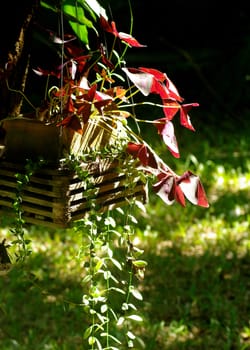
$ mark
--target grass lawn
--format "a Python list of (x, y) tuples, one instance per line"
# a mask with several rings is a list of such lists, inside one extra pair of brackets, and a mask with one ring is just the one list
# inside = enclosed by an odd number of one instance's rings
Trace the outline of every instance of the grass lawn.
[[(168, 207), (152, 192), (146, 213), (138, 211), (136, 215), (138, 222), (134, 239), (137, 246), (144, 250), (143, 257), (148, 263), (144, 279), (137, 283), (144, 299), (138, 303), (144, 321), (135, 325), (133, 330), (138, 336), (134, 349), (157, 350), (239, 350), (250, 349), (250, 240), (249, 225), (250, 221), (249, 208), (250, 193), (249, 126), (246, 122), (242, 127), (235, 124), (237, 128), (228, 124), (219, 128), (215, 125), (198, 125), (196, 134), (184, 131), (179, 144), (181, 152), (181, 160), (176, 162), (176, 172), (180, 173), (187, 167), (200, 176), (206, 189), (210, 205), (208, 209), (193, 206), (188, 204), (184, 209), (177, 204)], [(83, 262), (78, 256), (82, 237), (72, 229), (62, 230), (54, 230), (36, 226), (28, 226), (27, 233), (32, 242), (32, 253), (22, 268), (14, 266), (8, 274), (0, 277), (0, 349), (5, 350), (67, 350), (88, 349), (82, 345), (82, 340), (86, 321), (81, 302), (84, 289), (82, 282), (84, 275)], [(12, 220), (7, 217), (0, 217), (0, 239), (12, 240), (10, 229)], [(128, 348), (121, 345), (119, 349)]]

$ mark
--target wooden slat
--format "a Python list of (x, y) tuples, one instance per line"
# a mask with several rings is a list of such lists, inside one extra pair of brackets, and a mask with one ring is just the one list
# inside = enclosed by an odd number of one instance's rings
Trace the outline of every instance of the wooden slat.
[[(43, 168), (32, 175), (28, 184), (23, 187), (22, 194), (22, 203), (23, 217), (27, 223), (31, 223), (53, 227), (68, 227), (73, 221), (83, 217), (89, 209), (90, 202), (85, 193), (85, 181), (80, 179), (76, 173), (66, 168), (55, 169), (47, 168)], [(140, 181), (139, 175), (128, 180), (125, 168), (120, 170), (119, 161), (115, 160), (102, 160), (83, 164), (81, 169), (86, 170), (91, 174), (93, 190), (96, 190), (96, 197), (93, 199), (101, 211), (103, 211), (128, 204), (131, 200), (136, 198), (145, 201), (146, 196), (145, 187)], [(15, 174), (19, 172), (24, 174), (24, 168), (19, 164), (0, 162), (0, 211), (12, 208), (16, 197), (17, 181)], [(125, 186), (130, 182), (135, 184), (135, 186)]]

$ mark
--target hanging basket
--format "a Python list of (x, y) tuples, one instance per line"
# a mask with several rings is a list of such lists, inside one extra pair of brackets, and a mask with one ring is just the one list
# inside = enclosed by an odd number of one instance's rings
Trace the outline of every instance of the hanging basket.
[[(127, 172), (128, 167), (121, 167), (121, 161), (108, 159), (101, 159), (94, 162), (81, 163), (80, 167), (81, 171), (88, 171), (88, 185), (86, 188), (86, 179), (82, 180), (75, 171), (70, 170), (66, 167), (58, 168), (43, 168), (36, 172), (32, 175), (28, 184), (24, 186), (21, 194), (22, 198), (22, 207), (23, 217), (27, 223), (38, 224), (53, 227), (68, 227), (73, 221), (81, 219), (94, 206), (95, 210), (100, 211), (104, 211), (130, 204), (136, 199), (145, 203), (147, 199), (147, 189), (145, 184), (141, 181), (139, 172), (135, 169), (131, 172)], [(13, 208), (13, 203), (16, 197), (17, 187), (16, 173), (21, 173), (25, 174), (25, 170), (23, 166), (12, 163), (4, 162), (0, 162), (0, 212)], [(133, 160), (126, 160), (124, 159), (122, 163), (128, 165)]]
[(46, 162), (57, 164), (61, 159), (66, 157), (70, 154), (77, 155), (82, 155), (88, 153), (90, 149), (99, 150), (112, 144), (118, 139), (122, 137), (126, 137), (126, 133), (124, 130), (121, 122), (115, 118), (96, 115), (94, 118), (89, 119), (87, 123), (83, 125), (82, 134), (76, 132), (72, 129), (67, 127), (60, 127), (54, 124), (47, 125), (41, 121), (35, 119), (20, 117), (7, 119), (3, 121), (2, 128), (5, 134), (5, 138), (2, 147), (2, 155), (6, 160), (19, 163), (30, 159), (35, 160), (41, 158), (46, 160)]
[(25, 174), (26, 159), (33, 160), (39, 158), (45, 159), (46, 165), (32, 175), (28, 183), (22, 190), (22, 207), (23, 217), (27, 223), (38, 224), (54, 227), (68, 227), (74, 221), (82, 218), (94, 206), (96, 210), (103, 211), (128, 204), (137, 199), (145, 203), (147, 196), (147, 188), (141, 180), (140, 173), (135, 164), (135, 160), (124, 154), (119, 154), (119, 159), (108, 158), (104, 159), (100, 158), (78, 164), (81, 173), (88, 174), (87, 178), (88, 186), (86, 186), (86, 180), (78, 176), (79, 171), (73, 170), (63, 164), (64, 157), (70, 154), (87, 154), (92, 148), (96, 151), (114, 143), (120, 137), (124, 137), (122, 126), (109, 119), (108, 122), (102, 119), (91, 120), (84, 126), (82, 135), (68, 128), (63, 128), (52, 125), (46, 125), (41, 122), (24, 118), (18, 118), (4, 121), (3, 126), (6, 134), (5, 139), (5, 150), (0, 162), (0, 211), (12, 209), (17, 194), (17, 173)]

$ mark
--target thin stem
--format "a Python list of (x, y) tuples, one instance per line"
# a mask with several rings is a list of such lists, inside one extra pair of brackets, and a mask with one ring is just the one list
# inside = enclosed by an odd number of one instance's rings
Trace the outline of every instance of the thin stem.
[(45, 89), (44, 100), (46, 100), (48, 92), (49, 81), (50, 75), (48, 75), (46, 81)]
[[(125, 108), (134, 107), (140, 105), (151, 105), (155, 107), (166, 108), (173, 108), (173, 106), (169, 106), (155, 103), (153, 102), (145, 101), (141, 101), (143, 102), (137, 102), (132, 104), (124, 105), (120, 105), (120, 108)], [(177, 110), (178, 107), (180, 110), (181, 106), (174, 106)]]
[[(107, 320), (106, 325), (106, 344), (107, 350), (109, 347), (109, 325), (110, 327), (109, 313), (108, 300), (110, 284), (109, 282), (109, 278), (106, 279), (107, 298), (107, 307), (106, 316)], [(109, 245), (110, 235), (109, 230), (109, 226), (108, 224), (107, 236), (106, 240), (108, 249), (109, 249)], [(107, 217), (109, 217), (109, 212), (108, 210)]]
[[(61, 7), (61, 11), (60, 15), (61, 15), (60, 19), (61, 33), (62, 38), (61, 55), (61, 78), (60, 85), (62, 90), (63, 86), (63, 73), (64, 55), (64, 23), (63, 10)], [(61, 114), (63, 113), (63, 98), (61, 98), (61, 102), (60, 106)]]
[(8, 85), (8, 81), (6, 78), (6, 84), (9, 91), (21, 94), (22, 96), (26, 101), (36, 112), (37, 109), (36, 108), (27, 97), (21, 90), (18, 90), (10, 88), (9, 83)]

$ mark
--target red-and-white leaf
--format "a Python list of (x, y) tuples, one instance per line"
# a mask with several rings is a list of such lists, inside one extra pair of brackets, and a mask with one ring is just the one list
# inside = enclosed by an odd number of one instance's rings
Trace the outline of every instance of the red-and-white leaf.
[(50, 31), (49, 37), (50, 37), (51, 42), (55, 43), (56, 44), (65, 44), (74, 40), (76, 40), (76, 36), (71, 35), (69, 34), (65, 34), (63, 39), (58, 36), (55, 32)]
[(178, 146), (178, 144), (175, 136), (173, 123), (165, 118), (157, 119), (154, 125), (157, 127), (158, 131), (159, 135), (160, 134), (164, 142), (167, 146), (169, 150), (172, 154), (174, 157), (179, 158), (180, 156)]
[(140, 67), (139, 68), (140, 71), (148, 73), (154, 76), (156, 80), (163, 82), (165, 81), (167, 77), (166, 74), (154, 68)]
[(174, 176), (173, 176), (166, 174), (160, 173), (158, 176), (159, 181), (153, 185), (153, 189), (158, 196), (168, 205), (170, 205), (174, 203), (175, 195), (174, 197), (175, 187), (175, 181)]
[(146, 47), (146, 45), (143, 45), (138, 42), (134, 37), (129, 34), (121, 32), (120, 33), (119, 31), (118, 36), (120, 39), (121, 40), (127, 44), (132, 47)]
[(91, 86), (90, 85), (86, 77), (84, 76), (82, 77), (81, 78), (79, 83), (79, 87), (84, 90), (89, 90)]
[(124, 66), (123, 70), (126, 74), (128, 77), (133, 83), (141, 92), (144, 96), (148, 96), (150, 94), (153, 81), (154, 78), (152, 74), (150, 74), (143, 72), (138, 69), (134, 68), (125, 68)]
[(167, 77), (166, 81), (166, 85), (167, 89), (171, 92), (170, 93), (171, 98), (173, 98), (180, 102), (182, 102), (184, 100), (180, 95), (176, 87), (172, 81)]
[(140, 44), (134, 37), (129, 34), (122, 32), (118, 32), (116, 25), (116, 24), (113, 20), (110, 25), (109, 22), (102, 16), (100, 16), (100, 24), (104, 31), (108, 32), (112, 34), (116, 37), (117, 37), (121, 40), (129, 45), (129, 46), (134, 47), (145, 47), (145, 45)]
[(151, 93), (156, 93), (160, 95), (162, 99), (172, 99), (181, 102), (183, 101), (183, 99), (180, 95), (176, 87), (166, 74), (156, 69), (141, 67), (139, 68), (142, 72), (146, 72), (154, 76), (154, 82), (151, 91)]
[(43, 69), (39, 67), (36, 69), (32, 69), (34, 73), (35, 73), (40, 76), (50, 76), (48, 75), (54, 76), (58, 78), (60, 78), (61, 74), (61, 70), (57, 68), (57, 69), (49, 71), (51, 70), (49, 70)]
[(183, 176), (179, 178), (178, 183), (179, 181), (179, 185), (183, 192), (186, 198), (193, 204), (198, 205), (204, 207), (209, 207), (209, 204), (206, 196), (205, 191), (200, 181), (199, 177), (194, 174), (190, 171), (187, 171)]

